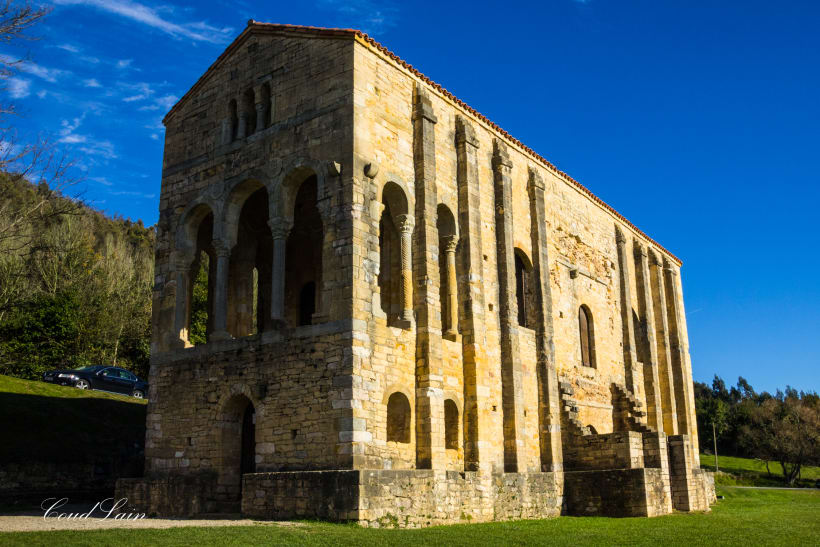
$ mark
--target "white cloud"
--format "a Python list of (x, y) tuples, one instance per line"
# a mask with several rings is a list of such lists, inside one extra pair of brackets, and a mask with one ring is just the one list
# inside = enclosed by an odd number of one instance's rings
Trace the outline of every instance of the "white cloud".
[(114, 145), (109, 141), (103, 140), (101, 141), (89, 141), (86, 146), (79, 147), (79, 150), (89, 155), (99, 156), (105, 159), (114, 159), (118, 157), (115, 151)]
[(132, 102), (146, 99), (155, 93), (150, 84), (143, 82), (139, 82), (134, 84), (128, 84), (120, 83), (120, 86), (128, 95), (122, 99), (125, 102)]
[(71, 74), (69, 71), (47, 68), (27, 60), (16, 59), (4, 54), (0, 54), (0, 62), (10, 66), (15, 70), (33, 75), (44, 80), (52, 83), (56, 82), (58, 77)]
[(114, 184), (104, 177), (92, 177), (89, 179), (105, 186), (111, 186)]
[(94, 78), (90, 78), (92, 79), (87, 79), (82, 82), (86, 86), (84, 87), (95, 88), (99, 88), (103, 86), (99, 83), (99, 81)]
[(120, 69), (124, 69), (129, 67), (133, 61), (132, 59), (121, 59), (123, 60), (118, 60), (116, 63), (116, 67)]
[[(56, 5), (78, 5), (92, 7), (141, 23), (177, 38), (186, 38), (198, 41), (214, 43), (225, 43), (233, 31), (231, 27), (218, 28), (203, 22), (179, 23), (173, 22), (161, 16), (158, 10), (137, 2), (129, 0), (53, 0)], [(169, 10), (160, 10), (166, 12)]]
[(38, 98), (43, 99), (48, 95), (48, 92), (45, 90), (41, 90), (36, 93), (36, 94)]
[(179, 97), (175, 95), (165, 95), (165, 96), (156, 98), (152, 104), (143, 106), (138, 109), (141, 111), (155, 111), (160, 110), (166, 112), (179, 100)]
[(30, 89), (31, 81), (25, 79), (14, 77), (8, 79), (7, 91), (12, 98), (18, 99), (27, 97), (30, 93)]
[(63, 119), (61, 122), (61, 127), (58, 133), (59, 137), (58, 141), (62, 143), (73, 144), (84, 143), (87, 139), (86, 137), (75, 133), (76, 129), (82, 124), (85, 116), (84, 115), (80, 117), (76, 117), (71, 120)]
[(61, 44), (56, 46), (57, 48), (62, 49), (71, 53), (79, 53), (80, 49), (70, 44)]
[(398, 6), (390, 0), (378, 2), (371, 0), (316, 0), (317, 7), (337, 12), (341, 26), (358, 28), (370, 34), (383, 32), (387, 29), (396, 25), (398, 21), (397, 15), (399, 10)]
[(159, 140), (159, 138), (158, 134), (154, 133), (150, 135), (150, 138), (153, 140)]

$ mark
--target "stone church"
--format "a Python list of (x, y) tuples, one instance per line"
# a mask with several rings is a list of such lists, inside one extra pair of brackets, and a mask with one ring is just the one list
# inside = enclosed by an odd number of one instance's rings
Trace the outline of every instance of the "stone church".
[[(565, 173), (368, 36), (358, 31), (251, 22), (167, 115), (153, 299), (153, 332), (144, 478), (119, 479), (117, 489), (135, 508), (161, 515), (240, 513), (260, 519), (315, 518), (358, 522), (368, 526), (414, 526), (573, 515), (654, 516), (675, 511), (707, 511), (715, 493), (710, 474), (700, 471), (691, 366), (680, 274), (681, 261)], [(192, 336), (192, 314), (206, 315), (204, 336)]]

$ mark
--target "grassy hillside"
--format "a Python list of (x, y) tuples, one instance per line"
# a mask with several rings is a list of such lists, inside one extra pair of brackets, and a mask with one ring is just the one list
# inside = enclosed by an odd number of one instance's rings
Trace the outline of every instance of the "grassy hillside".
[(677, 514), (654, 518), (561, 517), (553, 519), (497, 523), (456, 525), (412, 530), (370, 529), (347, 525), (309, 522), (280, 525), (269, 523), (259, 525), (215, 528), (131, 529), (84, 531), (36, 532), (0, 534), (0, 544), (35, 546), (40, 545), (214, 545), (226, 546), (241, 545), (411, 545), (416, 547), (427, 545), (643, 545), (651, 546), (694, 545), (817, 545), (820, 541), (820, 532), (816, 524), (820, 506), (820, 492), (808, 490), (804, 491), (723, 489), (720, 493), (726, 497), (712, 508), (711, 513)]
[[(718, 463), (720, 472), (716, 477), (716, 483), (724, 485), (767, 486), (776, 487), (784, 485), (781, 467), (778, 462), (769, 462), (771, 477), (767, 471), (765, 462), (753, 459), (724, 456), (718, 455)], [(820, 467), (804, 467), (801, 471), (801, 478), (795, 486), (806, 487), (815, 487), (816, 483), (820, 478)], [(713, 455), (700, 454), (700, 462), (702, 468), (713, 471), (715, 467), (715, 459)]]
[(129, 397), (54, 385), (38, 381), (23, 380), (0, 375), (0, 421), (2, 425), (2, 441), (0, 445), (0, 464), (14, 462), (85, 462), (114, 457), (121, 453), (139, 451), (144, 443), (146, 408), (146, 402)]

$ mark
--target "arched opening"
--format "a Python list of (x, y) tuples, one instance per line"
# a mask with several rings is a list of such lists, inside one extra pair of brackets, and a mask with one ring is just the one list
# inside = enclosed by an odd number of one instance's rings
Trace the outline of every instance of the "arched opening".
[(389, 396), (387, 407), (387, 442), (410, 443), (410, 421), (411, 412), (409, 400), (402, 392), (395, 392)]
[(261, 96), (262, 100), (265, 104), (265, 108), (263, 110), (265, 119), (263, 121), (263, 127), (267, 128), (271, 125), (273, 117), (271, 110), (272, 103), (270, 99), (271, 97), (271, 88), (269, 83), (262, 84), (261, 92)]
[(234, 99), (232, 99), (229, 104), (230, 130), (230, 140), (233, 141), (237, 139), (238, 135), (238, 121), (239, 123), (237, 101)]
[(256, 445), (255, 436), (255, 430), (256, 416), (254, 406), (249, 403), (246, 407), (243, 415), (241, 439), (241, 454), (240, 473), (242, 474), (255, 472), (255, 449)]
[[(402, 293), (405, 289), (402, 274), (402, 243), (399, 231), (399, 223), (401, 218), (408, 214), (408, 202), (404, 192), (399, 185), (393, 182), (386, 182), (382, 194), (382, 202), (384, 207), (379, 224), (380, 267), (378, 281), (381, 309), (386, 315), (389, 326), (398, 326), (405, 306)], [(410, 253), (408, 248), (405, 252)]]
[(241, 208), (234, 224), (229, 222), (236, 231), (236, 243), (231, 251), (228, 281), (228, 306), (227, 329), (234, 337), (242, 337), (252, 335), (269, 328), (273, 245), (270, 229), (267, 222), (269, 217), (267, 189), (256, 181), (247, 181), (235, 189), (230, 203), (228, 215), (233, 215), (236, 207), (241, 203)]
[(220, 432), (219, 452), (221, 459), (219, 468), (220, 474), (220, 485), (225, 486), (224, 501), (238, 501), (241, 496), (241, 479), (243, 474), (256, 472), (256, 410), (251, 400), (243, 394), (235, 394), (228, 400), (220, 414), (218, 423)]
[(448, 398), (444, 403), (445, 425), (445, 449), (457, 450), (459, 446), (459, 411), (455, 402)]
[(309, 175), (298, 187), (294, 202), (293, 225), (287, 240), (285, 266), (285, 317), (290, 325), (310, 325), (313, 321), (313, 316), (321, 306), (321, 293), (319, 289), (322, 281), (322, 258), (324, 233), (322, 219), (317, 205), (318, 189), (318, 181), (316, 175)]
[(193, 219), (200, 218), (198, 225), (195, 229), (195, 248), (194, 257), (189, 269), (188, 278), (188, 287), (179, 288), (187, 291), (187, 298), (188, 306), (186, 324), (187, 337), (190, 344), (197, 345), (206, 343), (210, 334), (213, 330), (213, 299), (215, 284), (215, 271), (216, 263), (212, 241), (214, 219), (213, 214), (207, 206), (201, 205), (193, 214)]
[(533, 277), (534, 273), (530, 260), (521, 249), (515, 248), (514, 253), (515, 275), (516, 285), (517, 319), (519, 325), (528, 328), (534, 328), (535, 324), (536, 309), (535, 286)]
[(592, 315), (589, 309), (585, 304), (579, 307), (579, 330), (581, 353), (581, 357), (582, 365), (595, 368), (594, 328)]
[(445, 337), (452, 338), (458, 333), (457, 284), (455, 252), (457, 243), (455, 219), (451, 211), (445, 205), (441, 204), (437, 206), (437, 226), (439, 245), (439, 258), (440, 300), (442, 323), (442, 330)]
[(246, 119), (245, 134), (241, 137), (249, 136), (253, 134), (256, 128), (256, 113), (254, 92), (253, 89), (247, 89), (243, 95), (243, 114)]
[(300, 292), (299, 301), (299, 326), (311, 324), (312, 316), (316, 310), (316, 289), (315, 282), (311, 281), (303, 286)]

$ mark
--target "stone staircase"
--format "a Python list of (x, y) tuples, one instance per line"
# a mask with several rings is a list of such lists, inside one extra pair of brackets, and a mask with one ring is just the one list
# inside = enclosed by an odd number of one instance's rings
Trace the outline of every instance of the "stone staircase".
[(624, 385), (613, 383), (612, 388), (615, 419), (620, 425), (620, 429), (626, 431), (633, 431), (643, 433), (653, 433), (656, 431), (646, 423), (647, 419), (647, 412), (643, 409), (643, 405)]
[(574, 390), (571, 384), (565, 381), (559, 381), (559, 389), (561, 401), (562, 417), (562, 431), (568, 434), (578, 436), (587, 436), (593, 434), (589, 427), (582, 424), (578, 419), (578, 410), (577, 401), (574, 397)]

